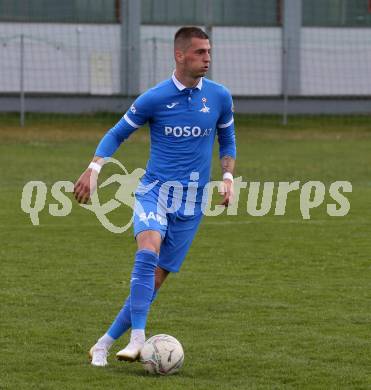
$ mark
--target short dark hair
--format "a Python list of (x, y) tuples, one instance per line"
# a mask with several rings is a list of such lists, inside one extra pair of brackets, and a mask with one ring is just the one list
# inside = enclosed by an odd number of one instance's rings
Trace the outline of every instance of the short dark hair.
[(194, 26), (184, 26), (179, 29), (175, 34), (174, 39), (174, 46), (182, 45), (183, 43), (183, 46), (185, 42), (189, 41), (193, 38), (205, 39), (209, 39), (209, 37), (201, 28)]

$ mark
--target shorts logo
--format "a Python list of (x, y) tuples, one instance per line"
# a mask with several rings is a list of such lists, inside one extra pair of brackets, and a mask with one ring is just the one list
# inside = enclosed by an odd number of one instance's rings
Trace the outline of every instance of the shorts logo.
[(180, 126), (171, 127), (169, 126), (165, 126), (164, 131), (164, 132), (166, 136), (172, 135), (175, 137), (200, 137), (208, 136), (212, 133), (212, 128), (202, 129), (200, 127), (196, 126), (193, 127), (189, 126), (180, 127)]
[(148, 216), (145, 212), (141, 213), (140, 212), (139, 218), (141, 222), (145, 222), (147, 225), (149, 221), (152, 220), (156, 221), (162, 225), (166, 225), (167, 223), (166, 219), (162, 217), (158, 214), (151, 211), (151, 212), (148, 213)]
[(130, 110), (134, 115), (136, 113), (136, 109), (134, 105), (131, 105)]

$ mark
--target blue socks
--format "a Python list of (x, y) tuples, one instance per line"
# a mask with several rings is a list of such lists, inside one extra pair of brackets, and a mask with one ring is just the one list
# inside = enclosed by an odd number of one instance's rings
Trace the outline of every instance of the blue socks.
[(145, 329), (147, 317), (150, 306), (157, 294), (157, 290), (155, 290), (155, 271), (158, 261), (158, 255), (154, 252), (145, 249), (137, 252), (131, 278), (131, 291), (122, 308), (113, 322), (107, 333), (113, 338), (117, 339), (131, 327), (133, 329)]
[(155, 271), (159, 258), (157, 254), (149, 250), (141, 250), (136, 253), (136, 256), (134, 266), (132, 273), (130, 298), (131, 310), (131, 315), (132, 329), (145, 329), (146, 322), (149, 309), (155, 289)]
[(117, 339), (128, 330), (131, 326), (131, 317), (130, 298), (130, 294), (129, 296), (126, 300), (122, 308), (118, 314), (107, 332), (107, 334), (113, 338), (113, 339)]

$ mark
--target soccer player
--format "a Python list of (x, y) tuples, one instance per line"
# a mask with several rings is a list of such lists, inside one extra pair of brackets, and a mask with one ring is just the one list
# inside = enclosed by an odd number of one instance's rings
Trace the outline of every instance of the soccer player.
[(223, 203), (226, 207), (233, 197), (233, 174), (236, 153), (232, 97), (224, 86), (204, 78), (210, 66), (210, 44), (207, 34), (198, 27), (182, 27), (175, 33), (174, 44), (175, 70), (171, 78), (162, 82), (139, 96), (118, 123), (104, 135), (98, 146), (92, 162), (75, 184), (74, 193), (78, 202), (86, 204), (96, 187), (98, 174), (106, 158), (111, 156), (126, 139), (138, 128), (149, 122), (151, 142), (150, 157), (136, 192), (136, 203), (134, 213), (134, 233), (138, 248), (131, 276), (130, 294), (109, 329), (90, 350), (91, 363), (96, 366), (106, 366), (109, 348), (122, 334), (131, 328), (130, 343), (117, 353), (118, 360), (137, 361), (145, 340), (145, 327), (150, 306), (156, 296), (158, 290), (170, 272), (178, 272), (189, 249), (202, 217), (203, 189), (209, 181), (214, 140), (217, 135), (223, 176), (222, 187)]

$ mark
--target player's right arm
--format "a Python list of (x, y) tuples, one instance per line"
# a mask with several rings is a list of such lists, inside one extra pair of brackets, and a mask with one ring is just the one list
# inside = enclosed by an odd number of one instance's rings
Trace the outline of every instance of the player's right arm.
[(147, 91), (137, 99), (117, 124), (106, 133), (101, 140), (96, 150), (95, 155), (88, 167), (82, 174), (75, 184), (74, 189), (74, 196), (79, 203), (87, 203), (97, 186), (97, 181), (99, 172), (107, 157), (111, 157), (123, 142), (137, 129), (145, 124), (150, 117), (152, 104), (151, 99), (151, 92)]

